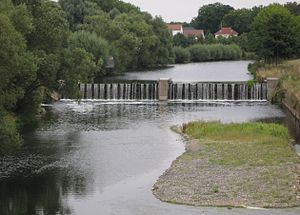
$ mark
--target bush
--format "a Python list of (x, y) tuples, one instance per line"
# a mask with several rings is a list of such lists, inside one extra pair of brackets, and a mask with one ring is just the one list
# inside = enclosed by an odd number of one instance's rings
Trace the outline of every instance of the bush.
[(187, 50), (189, 51), (190, 55), (191, 61), (196, 62), (210, 61), (227, 60), (236, 60), (241, 59), (243, 53), (240, 47), (234, 44), (230, 45), (216, 44), (206, 45), (199, 44), (191, 46)]
[(22, 142), (22, 140), (17, 130), (16, 122), (15, 118), (11, 115), (5, 112), (0, 110), (0, 122), (1, 120), (0, 127), (0, 154), (6, 153), (12, 151), (20, 146)]
[(248, 71), (253, 75), (255, 80), (257, 80), (257, 72), (259, 68), (265, 67), (265, 63), (263, 62), (257, 61), (254, 63), (250, 63), (248, 66)]
[(175, 59), (175, 63), (185, 63), (190, 61), (190, 52), (188, 50), (181, 47), (174, 47)]

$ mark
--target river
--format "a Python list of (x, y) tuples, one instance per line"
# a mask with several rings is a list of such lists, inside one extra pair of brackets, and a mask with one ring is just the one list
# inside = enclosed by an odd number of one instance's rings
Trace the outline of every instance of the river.
[[(219, 120), (223, 122), (264, 121), (284, 122), (285, 113), (277, 106), (262, 102), (216, 102), (212, 103), (204, 102), (168, 103), (150, 102), (83, 102), (79, 104), (72, 101), (62, 101), (49, 108), (48, 116), (40, 125), (37, 131), (25, 134), (25, 144), (16, 154), (0, 157), (0, 215), (62, 214), (89, 215), (103, 214), (108, 215), (183, 215), (206, 214), (300, 214), (300, 208), (276, 210), (259, 210), (216, 208), (202, 208), (162, 203), (153, 196), (151, 190), (152, 186), (160, 175), (168, 168), (173, 160), (184, 152), (184, 141), (181, 137), (170, 130), (170, 126), (177, 125), (193, 120)], [(180, 66), (184, 72), (185, 66)], [(224, 69), (227, 63), (223, 62)], [(245, 75), (245, 69), (241, 72)], [(244, 67), (248, 66), (245, 61)]]
[(160, 78), (170, 78), (174, 81), (192, 82), (195, 81), (219, 82), (224, 81), (248, 81), (252, 78), (248, 71), (247, 66), (252, 61), (230, 61), (226, 62), (216, 62), (194, 63), (176, 65), (173, 67), (163, 69), (155, 70), (148, 70), (140, 72), (131, 72), (127, 73), (123, 76), (119, 76), (111, 78), (114, 80), (157, 80)]

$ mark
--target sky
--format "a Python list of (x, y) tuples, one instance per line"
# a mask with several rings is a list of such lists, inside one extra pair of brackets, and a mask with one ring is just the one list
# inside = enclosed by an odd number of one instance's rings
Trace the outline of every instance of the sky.
[(203, 5), (218, 2), (225, 4), (229, 4), (235, 8), (250, 8), (254, 6), (265, 5), (276, 2), (283, 4), (283, 3), (295, 1), (300, 3), (300, 0), (218, 0), (160, 0), (122, 0), (122, 1), (131, 3), (139, 7), (142, 11), (146, 11), (154, 16), (158, 15), (162, 17), (166, 22), (176, 21), (181, 22), (191, 22), (192, 18), (197, 16), (199, 8)]

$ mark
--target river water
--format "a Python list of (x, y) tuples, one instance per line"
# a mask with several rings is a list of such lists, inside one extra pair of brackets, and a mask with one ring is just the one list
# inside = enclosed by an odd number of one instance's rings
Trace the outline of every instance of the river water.
[(285, 113), (277, 106), (271, 105), (265, 102), (239, 102), (231, 103), (223, 102), (207, 103), (203, 102), (183, 103), (135, 102), (83, 102), (79, 104), (72, 101), (62, 101), (51, 107), (46, 119), (42, 122), (37, 131), (26, 134), (24, 147), (14, 155), (6, 155), (0, 159), (0, 215), (7, 215), (61, 214), (90, 215), (104, 214), (109, 215), (151, 215), (238, 214), (300, 214), (300, 208), (276, 210), (259, 210), (215, 208), (203, 208), (163, 203), (156, 199), (152, 194), (151, 189), (156, 180), (170, 165), (173, 160), (184, 152), (184, 141), (181, 137), (170, 130), (170, 126), (194, 120), (219, 120), (223, 122), (264, 121), (284, 122)]
[(195, 63), (176, 65), (173, 67), (164, 69), (156, 70), (152, 70), (140, 72), (131, 72), (127, 73), (123, 76), (112, 77), (114, 81), (118, 79), (123, 80), (157, 80), (160, 78), (170, 78), (174, 81), (192, 82), (197, 81), (217, 82), (222, 81), (248, 81), (252, 78), (248, 71), (247, 66), (252, 61), (229, 61), (227, 62), (213, 62), (199, 63)]

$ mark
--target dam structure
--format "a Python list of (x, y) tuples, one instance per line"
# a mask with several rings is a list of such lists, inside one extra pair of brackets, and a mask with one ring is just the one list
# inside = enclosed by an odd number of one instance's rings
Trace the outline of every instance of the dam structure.
[(267, 100), (268, 91), (267, 88), (267, 83), (230, 82), (173, 82), (169, 79), (161, 79), (158, 81), (136, 81), (115, 83), (85, 84), (80, 84), (79, 87), (82, 99), (93, 100), (112, 100), (137, 101), (141, 100), (154, 101), (199, 101), (223, 101), (221, 100), (230, 101), (262, 101)]

